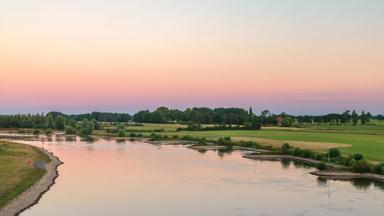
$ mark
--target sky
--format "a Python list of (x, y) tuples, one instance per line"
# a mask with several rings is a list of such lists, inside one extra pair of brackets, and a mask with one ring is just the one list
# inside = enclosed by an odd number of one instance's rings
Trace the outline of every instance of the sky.
[(384, 1), (380, 0), (53, 0), (0, 0), (0, 113), (26, 113), (47, 112), (53, 110), (69, 113), (76, 113), (96, 111), (131, 112), (163, 106), (181, 109), (196, 106), (219, 107), (253, 107), (254, 111), (268, 110), (278, 113), (283, 111), (294, 114), (315, 114), (344, 111), (348, 109), (365, 110), (375, 113), (384, 113)]

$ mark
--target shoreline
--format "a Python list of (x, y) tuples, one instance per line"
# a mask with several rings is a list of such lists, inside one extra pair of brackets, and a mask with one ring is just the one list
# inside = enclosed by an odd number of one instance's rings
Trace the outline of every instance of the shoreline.
[[(384, 182), (384, 175), (382, 175), (371, 173), (356, 173), (340, 170), (346, 167), (344, 167), (336, 164), (326, 163), (327, 166), (335, 170), (314, 171), (310, 172), (310, 174), (329, 179), (342, 180), (361, 179), (365, 179), (377, 181)], [(303, 162), (311, 165), (315, 165), (320, 162), (316, 160), (294, 156), (288, 155), (277, 155), (250, 154), (242, 156), (245, 158), (260, 160), (291, 160)]]
[(42, 178), (21, 194), (0, 209), (0, 216), (15, 216), (20, 215), (20, 213), (29, 208), (37, 204), (43, 195), (44, 194), (49, 191), (51, 187), (55, 184), (56, 179), (59, 175), (58, 171), (58, 167), (63, 163), (59, 158), (46, 150), (41, 148), (38, 148), (48, 155), (51, 160), (50, 162), (45, 164), (46, 172)]

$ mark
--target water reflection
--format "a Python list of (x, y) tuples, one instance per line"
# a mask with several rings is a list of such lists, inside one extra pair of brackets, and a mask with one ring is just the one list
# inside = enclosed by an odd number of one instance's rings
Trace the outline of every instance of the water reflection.
[[(218, 151), (202, 150), (195, 151), (182, 146), (167, 146), (154, 145), (138, 142), (107, 140), (82, 141), (78, 138), (70, 141), (55, 138), (52, 142), (45, 141), (45, 145), (65, 162), (59, 169), (60, 177), (50, 191), (43, 196), (38, 205), (22, 213), (23, 216), (36, 216), (53, 215), (57, 216), (78, 215), (103, 216), (101, 215), (174, 216), (219, 215), (224, 216), (245, 215), (336, 215), (345, 216), (370, 215), (382, 215), (384, 199), (383, 185), (377, 182), (345, 181), (325, 180), (309, 174), (311, 168), (305, 164), (289, 161), (263, 161), (244, 159), (241, 151), (216, 150)], [(42, 141), (35, 137), (29, 143), (40, 146)]]
[(285, 169), (289, 168), (291, 164), (291, 160), (283, 159), (282, 158), (281, 163), (282, 167)]

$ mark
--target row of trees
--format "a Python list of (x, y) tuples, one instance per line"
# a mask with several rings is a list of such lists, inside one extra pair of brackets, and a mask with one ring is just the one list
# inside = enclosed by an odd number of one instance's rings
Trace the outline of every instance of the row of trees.
[(125, 122), (132, 121), (143, 123), (172, 123), (176, 122), (180, 123), (199, 124), (232, 125), (241, 125), (247, 128), (257, 128), (261, 125), (277, 125), (285, 127), (290, 127), (296, 122), (301, 123), (320, 124), (324, 123), (331, 124), (351, 124), (355, 125), (360, 124), (364, 125), (368, 123), (371, 118), (384, 119), (383, 115), (379, 115), (374, 117), (368, 112), (363, 111), (359, 114), (353, 110), (352, 112), (348, 110), (340, 114), (334, 113), (323, 115), (308, 115), (294, 116), (283, 113), (277, 115), (272, 113), (267, 110), (262, 111), (260, 115), (255, 115), (250, 107), (248, 111), (241, 108), (218, 108), (212, 109), (204, 107), (199, 107), (189, 108), (183, 111), (175, 109), (170, 109), (166, 107), (160, 107), (151, 113), (149, 110), (140, 111), (132, 116), (126, 113), (118, 113), (96, 112), (74, 115), (68, 115), (58, 112), (51, 112), (46, 115), (42, 114), (12, 115), (0, 115), (0, 128), (37, 128), (42, 129), (47, 128), (63, 130), (67, 124), (72, 127), (76, 127), (76, 122), (80, 122), (84, 120), (92, 121), (96, 129), (100, 127), (99, 122)]
[(325, 115), (321, 115), (317, 116), (309, 115), (297, 116), (295, 117), (299, 123), (313, 123), (320, 124), (324, 123), (333, 124), (351, 124), (356, 125), (359, 123), (363, 125), (368, 124), (372, 116), (370, 112), (361, 111), (363, 112), (359, 115), (354, 109), (352, 112), (348, 110), (340, 114), (336, 113), (333, 113)]
[(40, 114), (31, 115), (33, 114), (22, 115), (20, 114), (18, 115), (0, 115), (0, 128), (35, 128), (44, 129), (48, 128), (53, 129), (57, 129), (61, 130), (64, 129), (67, 120), (61, 115), (54, 116), (49, 114), (48, 115)]
[(200, 124), (232, 124), (241, 125), (248, 121), (250, 114), (245, 110), (241, 108), (218, 108), (212, 109), (204, 107), (199, 107), (189, 108), (184, 111), (182, 111), (175, 109), (170, 109), (166, 107), (160, 107), (151, 113), (149, 110), (140, 111), (133, 116), (133, 121), (137, 122), (146, 123), (158, 123), (181, 122), (186, 122)]
[(130, 114), (126, 113), (120, 113), (100, 112), (95, 112), (83, 114), (75, 114), (67, 115), (60, 112), (51, 112), (47, 114), (52, 116), (55, 117), (60, 115), (63, 116), (67, 119), (71, 119), (77, 121), (81, 121), (85, 119), (91, 120), (93, 119), (100, 122), (127, 122), (132, 120), (132, 116)]

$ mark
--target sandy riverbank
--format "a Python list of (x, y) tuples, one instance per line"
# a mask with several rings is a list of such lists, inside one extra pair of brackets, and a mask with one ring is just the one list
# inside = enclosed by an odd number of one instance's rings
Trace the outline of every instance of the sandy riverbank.
[(63, 163), (55, 156), (51, 153), (43, 149), (42, 149), (50, 158), (52, 162), (45, 164), (45, 168), (47, 171), (45, 175), (37, 182), (33, 185), (27, 190), (10, 202), (2, 208), (0, 210), (0, 216), (8, 216), (19, 215), (23, 211), (38, 203), (43, 194), (49, 190), (51, 186), (55, 183), (55, 179), (59, 176), (57, 168)]

